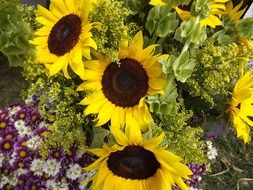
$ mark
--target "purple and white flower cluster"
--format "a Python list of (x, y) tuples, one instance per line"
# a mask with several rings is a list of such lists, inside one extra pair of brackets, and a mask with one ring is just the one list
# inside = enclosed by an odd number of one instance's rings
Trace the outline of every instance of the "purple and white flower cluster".
[(72, 147), (68, 152), (64, 152), (61, 148), (57, 148), (51, 149), (48, 156), (45, 160), (40, 156), (38, 148), (40, 144), (43, 140), (43, 136), (48, 132), (46, 127), (47, 123), (40, 116), (35, 104), (31, 105), (21, 104), (15, 104), (0, 111), (0, 189), (15, 190), (44, 190), (48, 189), (53, 190), (69, 190), (85, 189), (87, 188), (80, 182), (87, 177), (90, 177), (94, 173), (82, 173), (82, 168), (91, 162), (92, 157), (88, 154), (83, 152), (78, 152), (76, 148)]
[[(190, 176), (190, 180), (186, 180), (185, 182), (188, 186), (189, 188), (190, 186), (190, 190), (200, 190), (198, 189), (201, 179), (202, 181), (202, 176), (204, 175), (207, 170), (206, 166), (205, 164), (201, 164), (191, 163), (186, 165), (190, 168), (191, 172), (192, 170), (193, 175)], [(181, 190), (177, 187), (173, 187), (173, 190)]]

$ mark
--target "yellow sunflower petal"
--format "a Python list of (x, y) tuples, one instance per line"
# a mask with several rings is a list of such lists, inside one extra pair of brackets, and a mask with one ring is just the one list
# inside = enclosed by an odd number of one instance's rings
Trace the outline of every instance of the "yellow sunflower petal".
[(48, 27), (43, 26), (43, 27), (38, 30), (34, 33), (36, 36), (46, 36), (47, 37), (50, 33), (51, 29)]
[(106, 160), (106, 157), (101, 157), (94, 162), (88, 166), (84, 168), (83, 167), (84, 171), (89, 171), (98, 169), (100, 167), (101, 163), (105, 158)]
[(78, 43), (76, 45), (70, 52), (69, 58), (72, 60), (70, 61), (76, 64), (80, 64), (78, 63), (82, 62), (82, 50), (81, 45), (82, 44)]
[(54, 24), (52, 21), (47, 19), (43, 17), (36, 17), (35, 20), (39, 22), (41, 24), (52, 28)]
[(104, 172), (104, 170), (106, 170), (107, 165), (106, 161), (103, 161), (101, 164), (100, 168), (102, 169), (100, 170), (99, 170), (97, 174), (97, 178), (95, 179), (98, 179), (94, 181), (93, 188), (96, 189), (103, 183), (104, 183), (105, 180), (110, 173), (108, 172)]
[(153, 89), (157, 89), (158, 90), (163, 89), (166, 83), (167, 82), (163, 79), (159, 78), (158, 79), (156, 78), (152, 78), (150, 79), (149, 80), (149, 84)]
[(49, 21), (53, 23), (56, 23), (58, 20), (58, 18), (49, 11), (47, 11), (49, 10), (45, 8), (40, 5), (38, 5), (37, 9), (38, 7), (38, 13), (42, 16)]
[(97, 46), (95, 42), (92, 38), (88, 38), (84, 40), (83, 41), (83, 47), (89, 46), (90, 47), (94, 48), (96, 51), (97, 47)]
[(65, 0), (65, 2), (66, 8), (67, 8), (69, 13), (75, 13), (76, 11), (76, 7), (77, 7), (75, 3), (76, 3), (75, 0)]
[(69, 13), (63, 0), (51, 0), (50, 3), (50, 8), (54, 14), (55, 10), (56, 11), (60, 13), (62, 14), (60, 15), (65, 15)]
[(107, 156), (110, 152), (109, 153), (106, 149), (102, 148), (94, 148), (92, 149), (88, 149), (88, 151), (96, 155), (97, 156), (102, 157)]
[(128, 142), (128, 138), (122, 130), (120, 130), (117, 126), (113, 126), (113, 124), (110, 128), (111, 132), (115, 138), (115, 139), (119, 145), (127, 146), (129, 144)]
[(150, 0), (149, 4), (154, 5), (165, 5), (165, 3), (161, 0)]
[(68, 73), (68, 64), (66, 61), (65, 64), (63, 66), (62, 71), (63, 69), (63, 73), (65, 77), (65, 78), (70, 79), (71, 79), (70, 75)]
[(105, 97), (104, 96), (101, 92), (95, 92), (91, 94), (90, 94), (83, 99), (80, 103), (82, 105), (88, 105), (95, 102), (103, 100), (106, 101)]
[(95, 103), (97, 104), (90, 104), (85, 108), (84, 113), (85, 115), (94, 114), (99, 112), (101, 107), (105, 104), (107, 100), (103, 99), (97, 102)]
[(135, 145), (139, 145), (142, 141), (142, 137), (140, 129), (140, 125), (139, 127), (138, 124), (135, 119), (131, 116), (128, 117), (128, 112), (126, 115), (127, 124), (125, 128), (126, 136), (128, 137), (129, 141), (133, 143)]
[(96, 126), (100, 126), (106, 123), (111, 119), (111, 115), (115, 107), (115, 105), (108, 101), (101, 107), (100, 111), (99, 109), (98, 117), (98, 121), (96, 125)]
[(93, 90), (97, 90), (102, 88), (101, 83), (97, 81), (86, 81), (84, 82), (78, 86), (77, 91), (82, 91)]
[(162, 135), (161, 133), (158, 137), (151, 139), (145, 140), (142, 142), (142, 146), (150, 150), (150, 149), (154, 149), (154, 148), (159, 146), (163, 140), (165, 136), (163, 132)]
[(50, 66), (49, 71), (50, 76), (55, 75), (57, 73), (63, 68), (64, 64), (66, 64), (66, 58), (67, 57), (64, 56), (60, 57)]
[(181, 178), (176, 178), (175, 181), (177, 185), (182, 189), (180, 190), (189, 190), (189, 187), (185, 184)]

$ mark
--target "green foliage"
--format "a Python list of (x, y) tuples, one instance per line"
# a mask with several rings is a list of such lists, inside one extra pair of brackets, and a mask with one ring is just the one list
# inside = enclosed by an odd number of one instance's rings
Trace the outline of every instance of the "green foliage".
[(169, 150), (170, 150), (184, 159), (185, 163), (191, 163), (189, 162), (200, 163), (207, 163), (207, 158), (203, 151), (205, 147), (205, 142), (200, 139), (203, 134), (203, 130), (198, 127), (193, 128), (193, 127), (188, 126), (187, 121), (189, 121), (192, 116), (192, 112), (185, 109), (181, 100), (180, 100), (174, 108), (173, 112), (172, 112), (167, 115), (159, 115), (159, 120), (158, 124), (165, 132), (167, 139), (166, 144)]
[(210, 10), (209, 5), (209, 3), (213, 0), (197, 0), (192, 3), (191, 14), (192, 15), (196, 17), (199, 16), (201, 18), (207, 18), (205, 17), (209, 16), (211, 8)]
[(166, 6), (154, 6), (150, 11), (148, 15), (145, 27), (149, 32), (150, 36), (151, 35), (155, 32), (156, 36), (160, 37), (164, 37), (170, 34), (173, 34), (175, 31), (179, 23), (179, 21), (176, 16), (176, 12), (174, 10), (173, 12)]
[(177, 28), (175, 35), (175, 39), (181, 42), (185, 42), (184, 41), (190, 44), (190, 43), (198, 45), (200, 45), (205, 41), (207, 36), (206, 32), (206, 28), (201, 26), (199, 22), (199, 18), (194, 21), (193, 20), (183, 21), (180, 26), (181, 27)]
[(0, 50), (7, 58), (9, 62), (10, 66), (21, 66), (25, 56), (30, 49), (29, 40), (31, 36), (31, 31), (30, 24), (26, 22), (27, 14), (31, 13), (31, 7), (26, 7), (22, 6), (18, 0), (0, 0)]
[(217, 101), (214, 101), (231, 94), (234, 82), (238, 78), (242, 71), (247, 65), (248, 61), (252, 59), (253, 51), (243, 46), (233, 43), (226, 46), (223, 46), (215, 44), (214, 40), (210, 38), (205, 43), (196, 53), (196, 55), (192, 55), (192, 59), (196, 60), (196, 65), (193, 72), (191, 77), (185, 82), (185, 87), (191, 96), (196, 97), (200, 97), (204, 101), (209, 104), (210, 107), (214, 106)]
[(102, 29), (97, 31), (93, 32), (93, 37), (98, 47), (98, 52), (105, 54), (110, 60), (114, 61), (118, 61), (117, 54), (118, 48), (121, 41), (125, 40), (129, 40), (129, 36), (131, 36), (137, 31), (137, 27), (135, 24), (131, 23), (126, 24), (126, 18), (130, 15), (131, 11), (123, 7), (123, 3), (117, 1), (111, 0), (102, 0), (97, 3), (89, 18), (90, 22), (98, 22), (102, 23)]

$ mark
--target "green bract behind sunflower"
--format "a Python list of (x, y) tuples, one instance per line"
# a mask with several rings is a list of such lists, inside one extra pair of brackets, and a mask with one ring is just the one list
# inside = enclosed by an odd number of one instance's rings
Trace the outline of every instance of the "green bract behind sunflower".
[(36, 18), (37, 21), (42, 24), (42, 27), (35, 33), (36, 37), (30, 42), (35, 45), (37, 50), (37, 61), (44, 64), (49, 70), (49, 74), (53, 75), (57, 73), (61, 70), (63, 70), (64, 75), (66, 78), (70, 78), (68, 71), (68, 66), (72, 67), (71, 68), (77, 75), (82, 76), (84, 71), (82, 57), (83, 55), (86, 59), (90, 59), (90, 48), (96, 49), (97, 47), (95, 42), (92, 38), (92, 34), (90, 30), (98, 24), (96, 23), (88, 23), (88, 15), (92, 8), (92, 0), (51, 0), (50, 6), (48, 10), (43, 7), (39, 5), (38, 8), (38, 14)]
[(160, 145), (164, 138), (164, 133), (152, 139), (143, 139), (137, 123), (133, 121), (133, 125), (127, 126), (124, 134), (118, 127), (111, 127), (111, 131), (117, 142), (112, 146), (104, 145), (103, 148), (92, 149), (88, 150), (99, 157), (95, 162), (84, 169), (86, 171), (97, 170), (97, 173), (92, 178), (93, 182), (92, 183), (91, 190), (100, 190), (104, 189), (109, 190), (153, 190), (154, 188), (158, 190), (170, 190), (173, 185), (177, 185), (183, 190), (189, 189), (182, 179), (189, 179), (189, 177), (192, 173), (190, 169), (185, 165), (181, 163), (182, 159)]
[(123, 41), (120, 45), (118, 55), (119, 63), (113, 62), (105, 58), (85, 62), (85, 72), (83, 78), (86, 80), (78, 87), (78, 91), (90, 92), (81, 102), (81, 104), (87, 106), (84, 111), (85, 115), (94, 114), (98, 114), (97, 126), (100, 126), (110, 121), (113, 126), (120, 126), (129, 125), (129, 121), (133, 118), (137, 121), (138, 125), (143, 131), (147, 130), (148, 126), (153, 120), (145, 101), (146, 96), (150, 95), (161, 94), (166, 83), (166, 79), (162, 71), (161, 64), (157, 61), (165, 55), (153, 55), (155, 50), (156, 45), (151, 45), (143, 49), (143, 37), (142, 32), (138, 32), (131, 42)]

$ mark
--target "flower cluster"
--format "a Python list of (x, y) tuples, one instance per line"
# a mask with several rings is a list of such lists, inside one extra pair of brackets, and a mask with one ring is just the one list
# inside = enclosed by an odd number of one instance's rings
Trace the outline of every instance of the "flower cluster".
[[(191, 163), (189, 164), (187, 164), (190, 169), (191, 170), (193, 174), (190, 176), (190, 180), (187, 180), (186, 182), (190, 188), (190, 190), (198, 190), (198, 186), (199, 186), (201, 179), (202, 181), (202, 177), (207, 171), (207, 169), (205, 164), (201, 164)], [(173, 187), (173, 190), (177, 190), (180, 188), (176, 187)]]
[(54, 190), (63, 189), (67, 190), (70, 189), (85, 189), (85, 186), (80, 184), (80, 181), (94, 174), (91, 172), (82, 174), (82, 167), (83, 167), (92, 162), (92, 158), (88, 153), (77, 151), (75, 147), (70, 148), (68, 152), (64, 152), (62, 148), (52, 148), (47, 158), (43, 159), (39, 152), (39, 147), (45, 135), (49, 132), (46, 127), (47, 122), (42, 119), (39, 114), (34, 101), (26, 101), (33, 105), (20, 104), (16, 104), (0, 110), (0, 189), (50, 189)]

